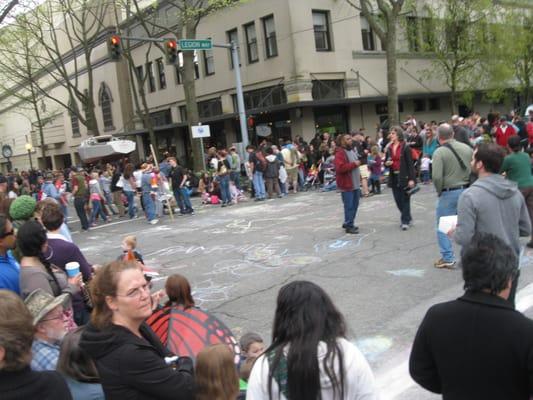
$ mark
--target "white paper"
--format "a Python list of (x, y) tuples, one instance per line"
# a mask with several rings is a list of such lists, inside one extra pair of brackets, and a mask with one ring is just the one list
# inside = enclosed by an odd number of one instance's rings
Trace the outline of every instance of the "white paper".
[(451, 230), (456, 228), (457, 222), (457, 215), (454, 215), (450, 216), (446, 216), (440, 217), (438, 226), (438, 230), (446, 234)]

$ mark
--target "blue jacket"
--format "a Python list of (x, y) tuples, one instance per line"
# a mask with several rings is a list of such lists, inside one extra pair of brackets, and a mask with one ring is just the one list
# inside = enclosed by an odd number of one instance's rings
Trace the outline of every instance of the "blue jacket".
[(45, 193), (47, 197), (50, 197), (56, 200), (59, 200), (60, 196), (60, 195), (54, 184), (50, 181), (46, 181), (44, 184), (42, 189), (43, 193)]
[(11, 251), (7, 251), (6, 256), (0, 256), (0, 289), (7, 289), (12, 291), (20, 295), (20, 287), (19, 283), (20, 271), (20, 267), (18, 263), (11, 253)]

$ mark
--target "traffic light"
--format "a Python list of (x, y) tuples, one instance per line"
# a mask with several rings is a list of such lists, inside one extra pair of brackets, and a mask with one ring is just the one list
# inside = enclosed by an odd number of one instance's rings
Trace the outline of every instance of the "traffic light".
[(119, 61), (121, 58), (123, 50), (122, 49), (121, 41), (121, 37), (117, 35), (112, 35), (108, 38), (107, 42), (108, 48), (108, 53), (110, 60), (115, 61)]
[(169, 39), (165, 40), (164, 45), (165, 50), (166, 60), (168, 64), (176, 64), (176, 63), (178, 59), (178, 48), (177, 43), (175, 39)]

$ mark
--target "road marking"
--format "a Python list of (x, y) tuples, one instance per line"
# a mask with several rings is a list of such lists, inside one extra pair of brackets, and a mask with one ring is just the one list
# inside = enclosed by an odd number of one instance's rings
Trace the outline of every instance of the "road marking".
[[(138, 220), (143, 219), (145, 218), (138, 217), (137, 218), (129, 219), (125, 219), (125, 220), (107, 223), (100, 225), (99, 225), (95, 227), (91, 227), (89, 231), (101, 229), (103, 228), (121, 224)], [(77, 234), (81, 233), (81, 231), (72, 231), (71, 234)]]
[[(400, 364), (385, 371), (376, 376), (376, 384), (381, 396), (381, 400), (393, 400), (416, 384), (409, 375), (408, 366), (411, 349), (409, 346), (409, 349), (403, 353), (403, 360)], [(518, 292), (516, 298), (516, 309), (523, 313), (533, 307), (533, 283), (531, 283)]]

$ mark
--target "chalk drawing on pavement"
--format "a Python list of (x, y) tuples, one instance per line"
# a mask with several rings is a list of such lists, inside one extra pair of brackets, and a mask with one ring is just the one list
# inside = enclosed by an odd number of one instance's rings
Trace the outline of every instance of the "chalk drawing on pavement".
[(386, 271), (387, 273), (395, 276), (404, 277), (413, 277), (422, 278), (424, 275), (426, 271), (423, 269), (414, 269), (409, 268), (405, 269), (393, 270)]
[(393, 342), (390, 338), (380, 335), (358, 339), (353, 342), (365, 356), (367, 360), (371, 362), (376, 360), (379, 356), (388, 350), (392, 347)]
[(219, 284), (215, 283), (212, 279), (208, 279), (193, 285), (192, 291), (192, 295), (195, 301), (196, 305), (200, 306), (205, 303), (210, 302), (217, 302), (229, 300), (230, 296), (229, 293), (233, 285), (231, 284)]
[(529, 266), (533, 264), (533, 249), (526, 247), (524, 247), (520, 255), (520, 259), (519, 262), (520, 268), (522, 268), (526, 266)]
[(343, 250), (352, 250), (360, 247), (364, 240), (365, 239), (376, 232), (376, 229), (372, 229), (372, 231), (361, 236), (356, 239), (345, 239), (345, 236), (341, 239), (335, 239), (315, 244), (314, 247), (315, 252), (321, 254), (327, 253), (331, 253)]

